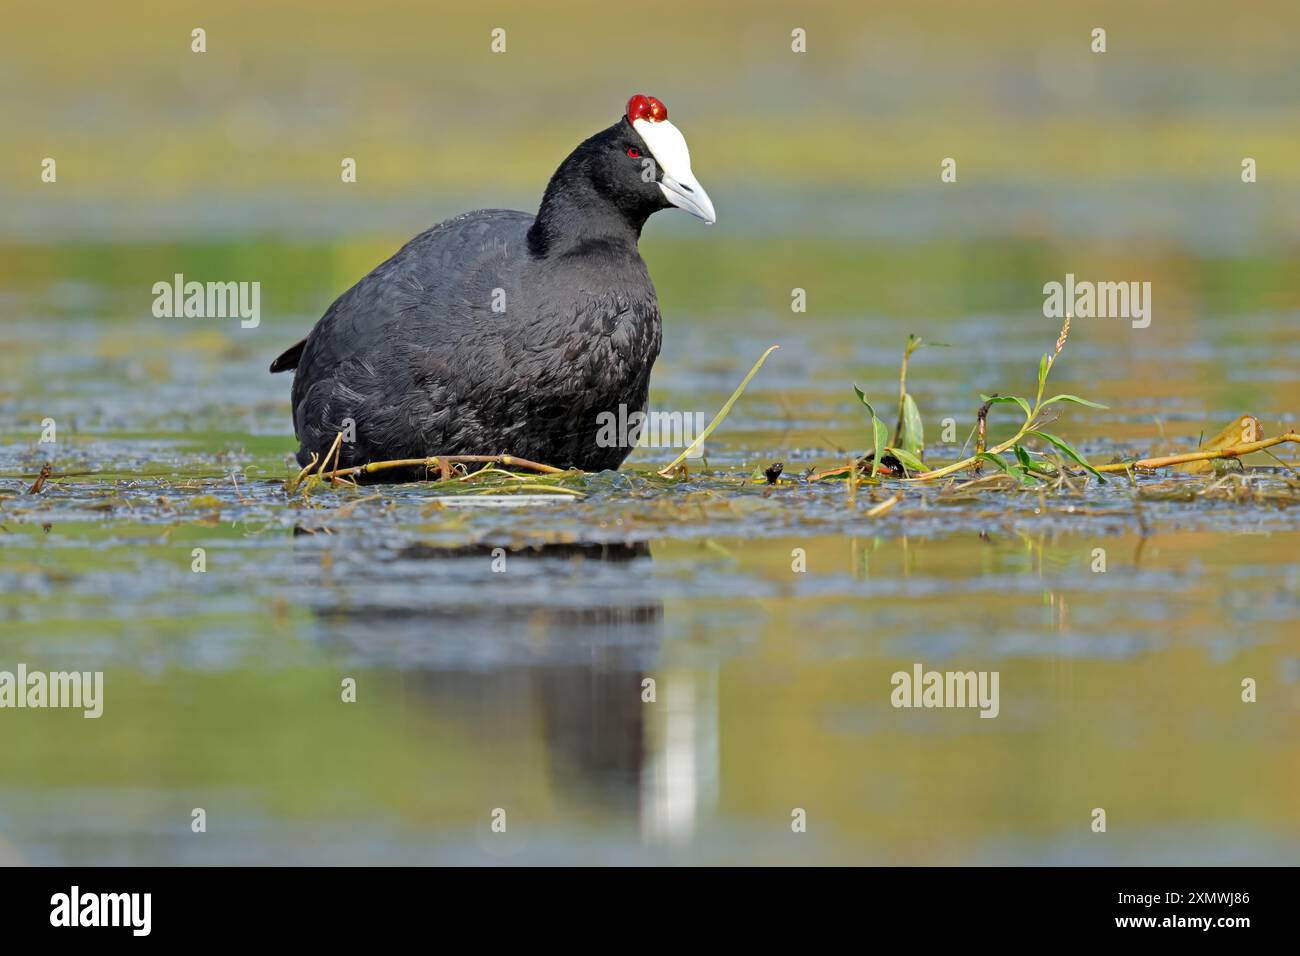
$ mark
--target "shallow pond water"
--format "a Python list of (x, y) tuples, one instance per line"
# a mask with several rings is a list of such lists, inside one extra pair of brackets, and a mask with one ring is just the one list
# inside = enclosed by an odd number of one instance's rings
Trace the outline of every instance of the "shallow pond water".
[[(106, 278), (14, 289), (4, 298), (0, 398), (0, 666), (105, 672), (104, 717), (41, 710), (6, 713), (0, 779), (0, 861), (44, 863), (645, 862), (1099, 863), (1292, 862), (1300, 848), (1295, 731), (1300, 695), (1300, 518), (1293, 477), (1267, 457), (1249, 480), (1169, 476), (1112, 481), (1066, 495), (910, 488), (891, 511), (868, 514), (897, 489), (803, 480), (807, 469), (844, 463), (868, 441), (854, 382), (889, 411), (907, 332), (948, 343), (915, 355), (909, 376), (938, 460), (955, 455), (971, 426), (979, 391), (1026, 391), (1058, 328), (1030, 310), (893, 317), (850, 309), (692, 308), (673, 271), (659, 289), (668, 317), (652, 405), (711, 416), (767, 345), (781, 344), (681, 483), (653, 477), (675, 449), (637, 449), (622, 472), (579, 477), (519, 508), (474, 505), (471, 488), (421, 484), (290, 493), (289, 378), (265, 374), (268, 359), (308, 328), (335, 285), (311, 284), (300, 308), (272, 310), (255, 330), (224, 320), (153, 320), (145, 298)], [(1052, 386), (1109, 404), (1109, 411), (1071, 408), (1055, 428), (1092, 458), (1187, 449), (1241, 412), (1257, 413), (1270, 434), (1293, 424), (1300, 354), (1295, 311), (1248, 303), (1225, 312), (1221, 293), (1186, 282), (1178, 318), (1138, 332), (1099, 320), (1075, 323)], [(891, 707), (891, 675), (914, 666), (1000, 673), (1000, 713)], [(780, 459), (785, 481), (740, 480)], [(45, 460), (56, 474), (38, 496), (25, 494)], [(57, 444), (38, 443), (44, 418), (56, 421)], [(1258, 702), (1242, 703), (1242, 679), (1258, 682)], [(195, 807), (207, 811), (207, 834), (190, 831)], [(1090, 831), (1096, 807), (1106, 808), (1108, 833)], [(806, 811), (807, 832), (791, 833), (795, 808)], [(356, 703), (341, 701), (344, 679), (356, 680)], [(958, 437), (935, 442), (950, 416)]]

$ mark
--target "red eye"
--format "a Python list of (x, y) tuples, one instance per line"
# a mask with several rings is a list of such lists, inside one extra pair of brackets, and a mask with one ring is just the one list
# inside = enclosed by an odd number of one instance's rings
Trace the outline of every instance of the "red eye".
[(639, 158), (641, 155), (638, 149), (634, 147), (629, 147), (627, 150), (627, 155), (632, 158)]

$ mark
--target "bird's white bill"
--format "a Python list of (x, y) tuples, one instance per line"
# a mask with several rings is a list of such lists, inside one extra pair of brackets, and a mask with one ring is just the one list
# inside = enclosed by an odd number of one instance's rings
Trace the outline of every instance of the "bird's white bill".
[(639, 118), (632, 125), (646, 144), (663, 175), (659, 185), (665, 197), (671, 204), (693, 214), (709, 224), (716, 223), (716, 214), (711, 200), (691, 171), (689, 151), (682, 133), (667, 119), (655, 122)]

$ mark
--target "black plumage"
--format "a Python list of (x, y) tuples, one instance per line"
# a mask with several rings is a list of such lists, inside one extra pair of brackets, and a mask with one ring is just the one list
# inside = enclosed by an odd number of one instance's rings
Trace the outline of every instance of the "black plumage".
[[(645, 410), (652, 367), (661, 347), (661, 320), (655, 290), (636, 244), (649, 215), (671, 205), (659, 185), (663, 172), (642, 176), (647, 145), (626, 117), (577, 146), (552, 176), (536, 216), (509, 210), (483, 210), (456, 217), (419, 234), (335, 301), (305, 339), (275, 360), (272, 372), (296, 368), (291, 396), (299, 462), (305, 465), (314, 453), (323, 455), (351, 419), (356, 441), (341, 444), (339, 464), (345, 467), (373, 461), (464, 454), (510, 454), (559, 466), (593, 471), (618, 468), (631, 448), (599, 446), (600, 413)], [(396, 477), (423, 477), (412, 471)]]

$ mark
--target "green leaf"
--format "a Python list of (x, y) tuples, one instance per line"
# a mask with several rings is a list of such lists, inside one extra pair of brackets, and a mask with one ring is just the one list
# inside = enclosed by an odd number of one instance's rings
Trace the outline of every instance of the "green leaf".
[(1032, 463), (1031, 459), (1019, 457), (1025, 450), (1016, 445), (1018, 461), (1014, 463), (1009, 463), (999, 456), (989, 452), (983, 452), (976, 456), (981, 460), (990, 462), (1004, 473), (1017, 479), (1022, 487), (1032, 487), (1035, 483), (1043, 481), (1043, 476)]
[(1103, 475), (1099, 472), (1071, 445), (1066, 441), (1055, 435), (1039, 430), (1031, 430), (1027, 433), (1043, 439), (1051, 444), (1094, 476), (1101, 482), (1105, 481)]
[(1008, 473), (1008, 464), (998, 455), (988, 452), (981, 452), (976, 457), (977, 459), (990, 462), (996, 466), (1001, 472)]
[(1043, 404), (1044, 406), (1059, 402), (1070, 402), (1097, 409), (1107, 409), (1108, 406), (1093, 402), (1071, 394), (1060, 394), (1046, 400)]
[(879, 470), (881, 456), (889, 440), (889, 435), (886, 426), (877, 418), (873, 416), (874, 445), (875, 451), (872, 464), (871, 477), (875, 478)]
[(1050, 366), (1050, 357), (1045, 353), (1040, 361), (1038, 377), (1038, 383), (1040, 391), (1046, 380)]
[(1020, 406), (1028, 422), (1032, 413), (1031, 406), (1027, 400), (1018, 396), (990, 396), (981, 394), (981, 400), (990, 404), (1015, 403)]
[(939, 342), (927, 340), (920, 336), (913, 334), (909, 334), (906, 350), (909, 355), (923, 347), (934, 347), (945, 348), (952, 347), (950, 343)]
[(1035, 476), (1050, 477), (1054, 476), (1054, 470), (1049, 467), (1045, 467), (1046, 463), (1034, 461), (1030, 452), (1018, 443), (1014, 448), (1014, 452), (1024, 469)]
[(910, 393), (904, 393), (903, 405), (902, 428), (899, 440), (901, 448), (915, 456), (920, 456), (924, 450), (924, 436), (923, 423), (917, 406)]
[(1019, 480), (1021, 487), (1033, 487), (1035, 483), (1040, 483), (1043, 479), (1034, 472), (1019, 464), (1012, 464), (1007, 468), (1008, 473)]
[(895, 447), (887, 447), (885, 451), (891, 454), (901, 462), (907, 470), (911, 472), (923, 473), (930, 470), (921, 459), (904, 449)]
[(716, 415), (699, 436), (666, 467), (657, 473), (662, 477), (669, 477), (675, 468), (690, 456), (694, 449), (698, 448), (713, 431), (725, 418), (770, 354), (779, 348), (777, 344), (767, 349), (754, 365)]
[(873, 479), (878, 475), (881, 455), (889, 440), (888, 431), (885, 425), (878, 418), (871, 403), (867, 399), (863, 391), (855, 384), (854, 389), (860, 402), (866, 407), (871, 417), (874, 445), (873, 450), (872, 467), (870, 475)]

